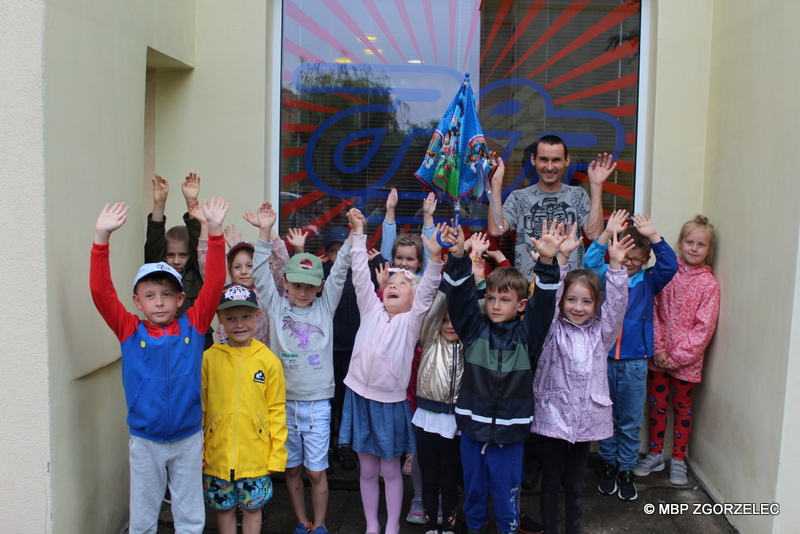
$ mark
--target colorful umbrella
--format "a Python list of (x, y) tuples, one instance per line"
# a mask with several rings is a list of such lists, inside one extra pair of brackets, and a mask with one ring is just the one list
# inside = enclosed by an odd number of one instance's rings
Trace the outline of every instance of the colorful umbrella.
[(491, 194), (488, 180), (490, 164), (487, 156), (485, 139), (475, 105), (475, 101), (469, 79), (469, 74), (465, 74), (465, 79), (444, 114), (431, 140), (422, 164), (414, 176), (427, 188), (432, 190), (440, 200), (454, 200), (454, 227), (458, 226), (460, 207), (460, 199), (466, 196), (476, 199), (480, 198), (484, 193)]

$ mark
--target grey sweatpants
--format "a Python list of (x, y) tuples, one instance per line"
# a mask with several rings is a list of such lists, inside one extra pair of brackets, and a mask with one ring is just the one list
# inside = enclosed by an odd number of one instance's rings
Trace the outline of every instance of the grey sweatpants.
[(170, 488), (174, 525), (176, 534), (202, 534), (205, 522), (205, 511), (203, 499), (202, 478), (203, 444), (201, 431), (191, 436), (174, 442), (161, 443), (134, 436), (130, 437), (129, 445), (130, 455), (130, 534), (155, 534), (162, 502), (167, 484)]

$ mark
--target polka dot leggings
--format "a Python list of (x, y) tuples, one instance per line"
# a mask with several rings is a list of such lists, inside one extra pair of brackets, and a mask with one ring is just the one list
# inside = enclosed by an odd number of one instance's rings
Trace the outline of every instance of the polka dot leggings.
[(684, 460), (692, 427), (692, 395), (695, 384), (674, 378), (665, 372), (648, 371), (648, 394), (650, 405), (649, 411), (650, 421), (650, 451), (659, 455), (663, 452), (667, 421), (667, 409), (671, 402), (675, 416), (674, 429), (674, 441), (672, 459)]

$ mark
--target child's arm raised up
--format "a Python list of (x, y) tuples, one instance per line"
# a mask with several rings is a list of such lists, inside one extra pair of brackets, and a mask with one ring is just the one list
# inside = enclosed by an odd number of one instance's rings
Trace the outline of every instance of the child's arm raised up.
[(200, 231), (197, 246), (197, 255), (198, 267), (201, 277), (205, 277), (205, 271), (206, 259), (208, 248), (208, 226), (202, 208), (198, 202), (194, 202), (189, 208), (189, 217), (200, 223)]
[(457, 241), (451, 247), (440, 289), (447, 296), (447, 306), (453, 326), (455, 330), (466, 347), (472, 344), (479, 336), (484, 326), (490, 320), (481, 311), (478, 300), (477, 292), (472, 271), (472, 261), (464, 252), (464, 233), (459, 224), (457, 231), (448, 227), (448, 242)]
[(593, 241), (584, 256), (583, 263), (584, 268), (592, 270), (602, 278), (603, 278), (608, 267), (605, 262), (605, 255), (607, 251), (609, 243), (613, 237), (614, 233), (619, 233), (627, 226), (628, 212), (622, 209), (614, 211), (610, 216), (607, 225), (605, 229), (598, 238)]
[(293, 254), (305, 253), (306, 231), (300, 228), (288, 228), (288, 234), (286, 238), (286, 242), (293, 247)]
[(375, 292), (370, 275), (368, 261), (368, 255), (366, 247), (366, 236), (363, 232), (365, 227), (365, 219), (359, 209), (353, 208), (347, 212), (347, 217), (351, 227), (351, 232), (348, 240), (352, 240), (351, 254), (352, 258), (352, 279), (355, 289), (358, 308), (362, 316), (374, 308), (382, 305)]
[(187, 208), (187, 213), (188, 211), (191, 217), (191, 205), (199, 201), (198, 200), (200, 189), (200, 177), (195, 173), (190, 172), (181, 185), (181, 190), (185, 200)]
[(628, 300), (628, 279), (627, 270), (622, 265), (626, 256), (635, 246), (632, 236), (626, 236), (620, 241), (615, 230), (608, 250), (609, 258), (609, 269), (605, 272), (606, 285), (605, 299), (602, 305), (601, 328), (601, 338), (604, 352), (609, 352), (616, 341), (623, 322)]
[(541, 239), (530, 238), (541, 257), (534, 265), (534, 269), (536, 289), (528, 300), (523, 321), (527, 332), (529, 355), (532, 368), (536, 368), (539, 355), (555, 313), (556, 297), (560, 275), (557, 263), (553, 261), (558, 250), (568, 238), (563, 224), (558, 224), (555, 219), (548, 227), (548, 220), (543, 220), (542, 225), (542, 235)]
[(166, 256), (166, 241), (165, 236), (166, 230), (165, 226), (166, 222), (164, 214), (165, 210), (165, 206), (169, 191), (169, 183), (158, 174), (152, 179), (153, 189), (153, 211), (148, 217), (147, 221), (146, 240), (144, 247), (144, 261), (147, 263), (152, 263), (164, 261)]
[(283, 293), (278, 291), (270, 269), (269, 260), (272, 253), (273, 244), (270, 238), (273, 232), (273, 227), (277, 219), (277, 215), (269, 202), (263, 202), (256, 213), (247, 212), (242, 217), (260, 230), (254, 253), (253, 262), (253, 279), (255, 284), (256, 292), (271, 318), (281, 316), (283, 307)]
[(201, 332), (206, 332), (215, 316), (220, 296), (227, 274), (225, 256), (225, 245), (222, 233), (222, 223), (229, 207), (228, 203), (221, 197), (213, 197), (209, 200), (203, 201), (202, 206), (203, 216), (207, 222), (209, 235), (208, 242), (208, 250), (206, 258), (206, 271), (204, 281), (197, 298), (187, 314), (193, 326)]
[[(430, 239), (435, 235), (435, 227), (434, 216), (437, 200), (434, 193), (430, 192), (427, 197), (423, 201), (423, 226), (420, 235)], [(426, 266), (429, 259), (429, 251), (426, 246), (423, 250), (423, 265)]]
[(120, 342), (127, 338), (136, 328), (138, 324), (138, 318), (127, 311), (120, 301), (111, 278), (109, 260), (109, 243), (110, 235), (125, 223), (129, 207), (122, 203), (116, 203), (112, 205), (106, 204), (96, 221), (94, 242), (91, 253), (90, 274), (90, 286), (93, 302), (103, 318), (115, 334)]
[(647, 214), (634, 214), (633, 219), (635, 226), (641, 235), (648, 238), (653, 252), (656, 257), (656, 261), (651, 270), (648, 270), (647, 283), (652, 284), (654, 294), (660, 292), (670, 281), (678, 269), (677, 256), (673, 250), (662, 238), (657, 232), (652, 221)]
[(394, 260), (392, 254), (392, 250), (396, 239), (397, 233), (395, 218), (395, 212), (398, 201), (398, 196), (396, 188), (392, 188), (386, 202), (385, 215), (382, 227), (381, 247), (380, 248), (381, 255), (392, 264)]

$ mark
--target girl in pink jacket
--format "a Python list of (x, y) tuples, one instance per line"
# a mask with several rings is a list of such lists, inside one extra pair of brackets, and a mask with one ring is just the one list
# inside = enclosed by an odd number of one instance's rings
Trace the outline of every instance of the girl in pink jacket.
[(692, 397), (694, 386), (701, 381), (705, 350), (715, 331), (719, 310), (720, 289), (710, 266), (713, 259), (715, 230), (704, 216), (699, 215), (682, 226), (678, 242), (679, 270), (670, 283), (656, 296), (654, 319), (655, 355), (649, 364), (648, 383), (648, 396), (650, 400), (650, 451), (637, 465), (633, 472), (640, 477), (664, 469), (663, 447), (667, 424), (667, 407), (671, 403), (675, 414), (673, 451), (670, 466), (670, 482), (675, 485), (685, 485), (689, 482), (686, 474), (685, 455), (693, 420)]
[[(406, 394), (410, 376), (415, 345), (419, 338), (424, 318), (434, 299), (441, 277), (441, 248), (436, 239), (422, 239), (430, 252), (427, 268), (420, 281), (413, 272), (403, 269), (394, 269), (380, 301), (376, 295), (369, 273), (363, 214), (354, 209), (347, 213), (354, 235), (351, 253), (353, 278), (361, 321), (354, 343), (352, 357), (344, 383), (346, 388), (338, 445), (350, 445), (358, 454), (361, 469), (360, 484), (362, 503), (366, 519), (366, 532), (381, 533), (378, 517), (378, 505), (380, 493), (379, 476), (383, 475), (387, 516), (385, 534), (398, 534), (403, 491), (400, 457), (404, 451), (416, 452), (412, 416)], [(440, 224), (436, 229), (444, 232), (442, 237), (452, 240), (446, 227)]]

